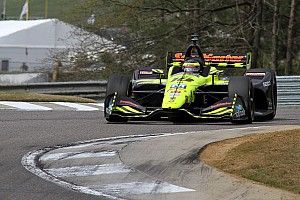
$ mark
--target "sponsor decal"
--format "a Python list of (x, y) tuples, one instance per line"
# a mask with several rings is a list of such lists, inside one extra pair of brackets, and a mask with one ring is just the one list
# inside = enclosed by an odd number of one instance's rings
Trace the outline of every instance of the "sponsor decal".
[(169, 103), (173, 103), (175, 101), (176, 97), (171, 97), (169, 101)]
[[(245, 55), (236, 55), (238, 54), (233, 55), (227, 54), (229, 55), (217, 55), (210, 53), (205, 53), (203, 54), (205, 61), (214, 62), (244, 62), (247, 60), (247, 56)], [(185, 59), (185, 54), (182, 52), (176, 52), (176, 53), (172, 55), (172, 61), (176, 61), (183, 62)], [(190, 55), (193, 57), (200, 57), (197, 55)]]
[(172, 88), (171, 90), (170, 88), (168, 92), (173, 93), (181, 93), (182, 91), (183, 90), (179, 90), (176, 88)]
[(171, 60), (176, 61), (182, 62), (183, 60), (184, 62), (185, 56), (182, 52), (178, 52), (173, 55), (173, 59)]
[(249, 72), (245, 74), (247, 75), (245, 76), (265, 76), (265, 73), (261, 72), (262, 73)]
[(175, 81), (179, 80), (179, 78), (175, 78), (171, 80), (171, 82), (175, 82)]
[(269, 81), (265, 81), (267, 82), (263, 82), (263, 86), (265, 87), (269, 87), (271, 84), (271, 82)]
[(187, 85), (185, 84), (172, 84), (170, 88), (175, 88), (182, 89), (186, 89)]
[(267, 98), (268, 104), (268, 109), (273, 109), (273, 102), (271, 98)]
[(223, 103), (218, 103), (211, 106), (209, 107), (212, 109), (214, 109), (222, 107), (228, 107), (232, 106), (232, 102), (221, 102)]
[(109, 116), (110, 115), (112, 114), (113, 106), (113, 100), (111, 99), (107, 108), (106, 107), (106, 112)]
[(187, 79), (184, 79), (181, 81), (192, 82), (195, 80), (191, 78), (185, 78)]
[(225, 61), (223, 62), (229, 61), (236, 62), (240, 62), (244, 60), (246, 60), (246, 56), (234, 55), (226, 55), (222, 56), (210, 54), (205, 54), (203, 55), (206, 62), (207, 61)]
[(240, 118), (246, 115), (245, 110), (242, 105), (238, 104), (233, 108), (235, 108), (235, 112), (234, 112), (233, 116), (237, 118)]
[(141, 107), (140, 106), (130, 101), (122, 100), (119, 102), (119, 105), (127, 105), (137, 108)]
[(108, 107), (106, 109), (106, 113), (109, 115), (111, 115), (112, 111), (112, 109)]
[(151, 71), (139, 71), (139, 74), (144, 75), (152, 75), (154, 73)]
[[(178, 81), (185, 82), (183, 81), (188, 82), (192, 82), (195, 80), (189, 77), (185, 78), (179, 77), (175, 77), (175, 78), (170, 81), (173, 82)], [(193, 77), (195, 77), (194, 75)]]
[(176, 96), (180, 96), (180, 92), (173, 92), (175, 93), (170, 93), (169, 96), (172, 97), (172, 98)]

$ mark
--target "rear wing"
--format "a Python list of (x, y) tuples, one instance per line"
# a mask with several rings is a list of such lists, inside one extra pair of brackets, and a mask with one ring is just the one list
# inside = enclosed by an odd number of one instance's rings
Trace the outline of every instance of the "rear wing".
[[(219, 68), (241, 68), (250, 69), (251, 65), (251, 53), (243, 54), (222, 54), (204, 53), (205, 66), (209, 66)], [(169, 67), (175, 63), (180, 64), (182, 64), (185, 60), (185, 52), (168, 52), (167, 59), (167, 67)], [(193, 54), (190, 56), (196, 58), (200, 56), (195, 54)]]

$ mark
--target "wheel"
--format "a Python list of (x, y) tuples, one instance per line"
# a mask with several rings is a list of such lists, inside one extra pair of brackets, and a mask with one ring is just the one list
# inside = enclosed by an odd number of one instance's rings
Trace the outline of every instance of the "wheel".
[(264, 73), (271, 74), (271, 76), (270, 81), (272, 86), (271, 89), (271, 98), (270, 96), (272, 103), (272, 111), (271, 113), (267, 115), (262, 117), (258, 117), (258, 120), (262, 121), (266, 120), (270, 120), (274, 119), (275, 115), (276, 115), (277, 107), (277, 86), (276, 75), (275, 71), (269, 68), (257, 68), (253, 69), (250, 69), (245, 72), (248, 73), (246, 72), (255, 73)]
[(107, 83), (106, 94), (106, 98), (104, 104), (104, 115), (107, 121), (110, 122), (126, 122), (127, 120), (128, 119), (116, 116), (114, 116), (110, 115), (111, 105), (112, 107), (115, 92), (117, 92), (117, 96), (115, 100), (128, 96), (128, 94), (130, 82), (129, 78), (125, 76), (113, 74), (113, 75), (110, 76)]
[(272, 69), (271, 73), (272, 77), (271, 81), (272, 85), (272, 94), (271, 98), (272, 100), (273, 112), (265, 117), (266, 120), (270, 120), (274, 119), (275, 115), (276, 115), (277, 107), (277, 86), (276, 75), (274, 71)]
[(128, 95), (128, 91), (130, 82), (129, 77), (124, 76), (115, 74), (114, 74), (110, 76), (107, 83), (106, 94), (106, 96), (110, 95), (116, 92), (117, 92), (119, 98), (122, 97), (124, 97)]
[(229, 96), (230, 98), (234, 98), (236, 94), (241, 97), (245, 105), (245, 117), (242, 119), (233, 119), (232, 117), (232, 123), (244, 123), (251, 124), (254, 119), (254, 106), (253, 99), (254, 95), (253, 86), (251, 81), (249, 77), (243, 76), (239, 77), (231, 77), (229, 82), (228, 89)]

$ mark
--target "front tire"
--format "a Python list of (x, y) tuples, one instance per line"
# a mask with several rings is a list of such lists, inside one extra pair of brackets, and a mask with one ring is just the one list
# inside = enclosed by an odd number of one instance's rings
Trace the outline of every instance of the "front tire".
[(128, 95), (129, 87), (130, 82), (129, 77), (115, 74), (114, 74), (110, 76), (107, 83), (106, 94), (106, 96), (110, 95), (116, 92), (117, 92), (119, 98), (120, 97), (124, 97)]
[(107, 83), (106, 94), (106, 98), (104, 104), (104, 115), (107, 121), (110, 122), (124, 122), (129, 121), (125, 118), (124, 118), (112, 115), (107, 111), (111, 108), (108, 108), (115, 102), (112, 102), (112, 98), (113, 99), (115, 95), (113, 94), (117, 93), (117, 95), (115, 101), (116, 101), (121, 98), (124, 97), (128, 96), (128, 94), (130, 82), (129, 78), (125, 76), (114, 74), (110, 76)]

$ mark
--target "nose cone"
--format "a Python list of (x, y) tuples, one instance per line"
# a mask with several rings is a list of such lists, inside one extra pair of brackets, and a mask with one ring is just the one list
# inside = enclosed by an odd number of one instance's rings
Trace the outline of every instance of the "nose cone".
[(164, 100), (163, 98), (162, 108), (165, 109), (178, 109), (182, 107), (186, 102), (186, 100), (187, 96), (183, 93), (176, 92), (172, 92), (170, 93), (165, 95)]

